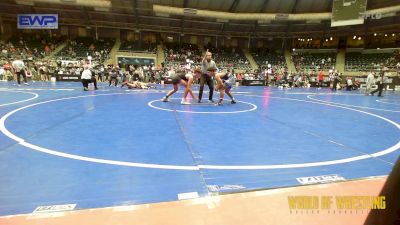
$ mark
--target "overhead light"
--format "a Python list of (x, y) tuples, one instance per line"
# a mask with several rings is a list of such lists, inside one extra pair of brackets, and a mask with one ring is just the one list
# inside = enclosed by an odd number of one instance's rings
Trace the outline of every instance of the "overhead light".
[(377, 36), (377, 33), (374, 33), (374, 36)]
[(380, 50), (379, 46), (377, 49), (378, 50)]
[(328, 39), (326, 37), (325, 41), (328, 42)]
[(358, 37), (354, 35), (353, 38), (354, 39), (356, 39)]
[(333, 37), (330, 37), (330, 40), (333, 40)]
[(393, 36), (395, 36), (394, 32), (392, 35)]
[(385, 34), (385, 37), (387, 37), (387, 34)]
[(361, 40), (363, 38), (359, 37), (358, 36), (358, 40)]
[(291, 49), (294, 51), (295, 51), (295, 48)]

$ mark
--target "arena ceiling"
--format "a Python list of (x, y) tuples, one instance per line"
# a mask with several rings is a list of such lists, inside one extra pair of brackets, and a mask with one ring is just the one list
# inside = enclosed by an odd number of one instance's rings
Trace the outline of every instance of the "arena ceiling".
[[(183, 8), (189, 8), (236, 13), (269, 13), (290, 14), (332, 12), (332, 0), (146, 0), (24, 0), (1, 0), (0, 5), (0, 21), (16, 21), (16, 15), (24, 13), (58, 13), (61, 25), (93, 27), (102, 27), (143, 31), (153, 31), (189, 34), (258, 37), (283, 37), (322, 36), (364, 34), (372, 32), (398, 32), (400, 28), (400, 14), (378, 20), (366, 20), (364, 25), (331, 28), (330, 21), (269, 21), (265, 23), (254, 21), (237, 21), (192, 17), (188, 15), (170, 15), (153, 12), (153, 4)], [(367, 9), (373, 9), (391, 6), (399, 5), (399, 0), (368, 0)]]

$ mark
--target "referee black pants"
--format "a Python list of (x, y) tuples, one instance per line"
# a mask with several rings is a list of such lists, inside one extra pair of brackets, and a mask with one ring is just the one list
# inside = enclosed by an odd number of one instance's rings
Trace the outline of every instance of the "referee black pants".
[(206, 82), (209, 88), (209, 100), (212, 100), (213, 98), (214, 85), (214, 81), (212, 77), (206, 74), (202, 74), (200, 80), (199, 100), (199, 102), (202, 98), (203, 91), (204, 87), (204, 85)]
[(25, 70), (20, 70), (22, 71), (16, 72), (17, 76), (17, 81), (19, 85), (21, 83), (20, 79), (21, 81), (21, 75), (23, 78), (25, 83), (27, 83), (27, 78), (25, 72)]
[(382, 96), (382, 93), (384, 85), (382, 84), (378, 84), (378, 88), (374, 91), (371, 92), (372, 95), (377, 92), (379, 91), (378, 96)]
[(88, 84), (90, 83), (94, 83), (94, 86), (96, 90), (97, 88), (97, 82), (95, 78), (95, 77), (90, 78), (92, 79), (83, 79), (81, 80), (83, 85), (83, 87), (88, 88)]

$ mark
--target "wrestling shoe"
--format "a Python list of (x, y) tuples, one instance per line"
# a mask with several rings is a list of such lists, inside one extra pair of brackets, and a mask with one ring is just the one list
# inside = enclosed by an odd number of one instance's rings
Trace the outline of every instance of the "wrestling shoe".
[(190, 105), (191, 103), (183, 99), (182, 98), (181, 105)]
[(164, 102), (169, 102), (170, 101), (168, 97), (165, 97), (161, 100)]

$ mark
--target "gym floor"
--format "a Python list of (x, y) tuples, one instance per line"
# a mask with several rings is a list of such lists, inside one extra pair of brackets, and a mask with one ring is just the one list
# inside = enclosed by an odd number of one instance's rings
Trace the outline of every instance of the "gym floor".
[[(309, 177), (327, 176), (338, 180), (355, 180), (388, 175), (400, 154), (400, 93), (386, 91), (383, 98), (368, 96), (359, 91), (341, 91), (333, 92), (328, 89), (282, 89), (266, 87), (235, 87), (233, 92), (239, 103), (231, 104), (227, 98), (223, 107), (207, 103), (208, 89), (206, 85), (202, 104), (180, 105), (183, 87), (166, 103), (160, 100), (172, 86), (167, 85), (147, 90), (128, 90), (101, 84), (99, 90), (84, 92), (80, 83), (33, 83), (29, 86), (17, 86), (12, 83), (0, 82), (0, 216), (31, 213), (41, 206), (73, 204), (75, 210), (166, 202), (230, 193), (277, 188), (301, 186), (310, 182)], [(214, 92), (214, 100), (218, 99), (218, 93)]]

